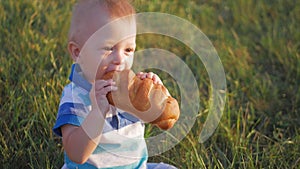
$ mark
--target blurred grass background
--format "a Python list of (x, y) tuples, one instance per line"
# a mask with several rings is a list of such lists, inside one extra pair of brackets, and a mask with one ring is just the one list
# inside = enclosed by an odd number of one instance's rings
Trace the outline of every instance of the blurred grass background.
[[(234, 1), (210, 0), (181, 0), (150, 1), (142, 0), (132, 1), (138, 12), (162, 12), (176, 15), (189, 21), (201, 29), (213, 43), (219, 55), (225, 69), (227, 84), (227, 98), (225, 110), (219, 126), (212, 137), (203, 144), (198, 143), (198, 135), (207, 114), (209, 90), (209, 80), (200, 60), (184, 45), (169, 38), (152, 35), (139, 36), (137, 40), (139, 50), (150, 47), (166, 49), (181, 57), (190, 67), (198, 81), (202, 109), (199, 113), (196, 123), (188, 135), (176, 146), (163, 154), (152, 157), (148, 161), (171, 163), (179, 168), (300, 168), (300, 36), (300, 1), (293, 0), (279, 1), (238, 0)], [(66, 49), (67, 35), (72, 5), (76, 0), (64, 1), (30, 0), (18, 1), (0, 0), (0, 49), (0, 151), (0, 168), (59, 168), (63, 163), (63, 151), (60, 139), (53, 134), (52, 129), (55, 122), (57, 109), (63, 86), (68, 83), (67, 79), (72, 62), (69, 57)], [(178, 92), (166, 81), (171, 87), (170, 91), (178, 98)], [(148, 126), (146, 134), (151, 135), (152, 128)]]

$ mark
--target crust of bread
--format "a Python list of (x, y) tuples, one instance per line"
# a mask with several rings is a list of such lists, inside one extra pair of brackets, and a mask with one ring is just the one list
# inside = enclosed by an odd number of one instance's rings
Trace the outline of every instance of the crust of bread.
[(109, 92), (107, 95), (108, 102), (112, 105), (118, 108), (131, 113), (145, 122), (151, 123), (164, 130), (172, 128), (179, 117), (180, 113), (179, 106), (177, 100), (170, 95), (166, 87), (162, 85), (158, 84), (153, 84), (153, 81), (150, 79), (143, 79), (138, 78), (132, 70), (126, 70), (119, 72), (109, 72), (102, 77), (103, 80), (112, 79), (116, 82), (118, 89), (117, 91)]

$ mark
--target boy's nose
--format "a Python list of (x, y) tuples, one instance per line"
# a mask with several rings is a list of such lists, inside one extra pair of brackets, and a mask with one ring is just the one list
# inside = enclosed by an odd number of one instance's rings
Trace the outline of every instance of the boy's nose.
[(113, 54), (113, 63), (116, 64), (122, 64), (123, 63), (125, 58), (124, 57), (122, 53), (120, 52), (122, 51), (115, 51)]

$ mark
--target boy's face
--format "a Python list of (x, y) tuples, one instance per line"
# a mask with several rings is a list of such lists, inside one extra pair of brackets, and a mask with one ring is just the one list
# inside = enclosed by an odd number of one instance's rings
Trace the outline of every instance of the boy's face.
[[(121, 71), (132, 67), (134, 53), (136, 46), (135, 39), (136, 41), (136, 24), (134, 19), (129, 17), (118, 19), (112, 19), (106, 15), (102, 15), (100, 16), (91, 18), (92, 25), (86, 29), (90, 29), (89, 31), (95, 32), (86, 42), (82, 48), (79, 56), (77, 60), (81, 67), (84, 74), (88, 81), (92, 82), (96, 79), (100, 79), (105, 73), (112, 71)], [(96, 31), (92, 29), (98, 28), (96, 27), (101, 28)]]

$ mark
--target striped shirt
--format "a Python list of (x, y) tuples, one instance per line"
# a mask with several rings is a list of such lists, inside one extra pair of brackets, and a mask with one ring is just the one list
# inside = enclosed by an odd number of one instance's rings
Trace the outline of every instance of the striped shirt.
[[(109, 168), (120, 168), (124, 169), (129, 168), (146, 168), (147, 157), (147, 149), (144, 137), (144, 125), (140, 120), (128, 113), (113, 107), (112, 110), (107, 113), (100, 141), (94, 152), (90, 156), (86, 163), (80, 165), (71, 161), (68, 156), (64, 152), (65, 160), (65, 166), (70, 169), (76, 168), (80, 169)], [(72, 67), (72, 71), (70, 77), (71, 82), (64, 89), (61, 98), (56, 122), (53, 129), (54, 133), (62, 137), (61, 127), (66, 124), (70, 124), (76, 126), (80, 126), (88, 114), (91, 110), (91, 104), (89, 96), (89, 92), (91, 88), (91, 84), (86, 81), (81, 74), (80, 68), (76, 63)]]

